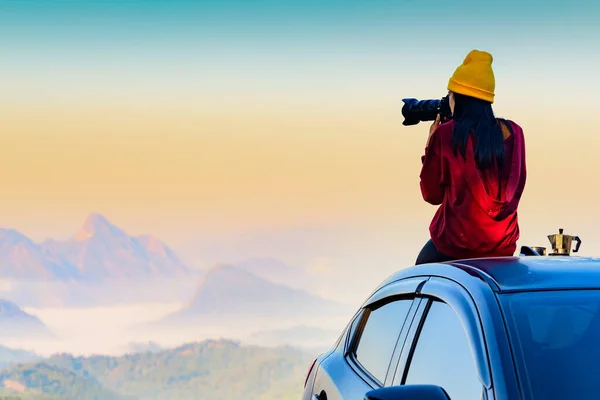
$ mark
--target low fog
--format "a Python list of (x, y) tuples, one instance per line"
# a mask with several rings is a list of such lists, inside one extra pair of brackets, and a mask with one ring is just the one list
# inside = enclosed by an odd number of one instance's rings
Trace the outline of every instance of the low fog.
[[(3, 340), (1, 344), (9, 348), (29, 350), (43, 356), (49, 356), (56, 353), (69, 353), (75, 356), (87, 356), (97, 354), (117, 356), (146, 349), (146, 345), (150, 343), (165, 348), (172, 348), (182, 344), (212, 338), (226, 338), (238, 340), (244, 343), (264, 346), (275, 345), (289, 345), (317, 351), (324, 349), (335, 341), (345, 326), (350, 316), (346, 315), (336, 319), (320, 318), (309, 319), (303, 318), (274, 319), (264, 318), (253, 321), (225, 321), (221, 323), (197, 324), (186, 327), (178, 325), (171, 330), (167, 327), (142, 329), (143, 324), (156, 321), (183, 307), (182, 303), (172, 303), (152, 304), (144, 304), (91, 308), (49, 308), (45, 309), (25, 308), (25, 312), (39, 317), (58, 338), (48, 340), (12, 338)], [(277, 333), (282, 330), (288, 334), (284, 337)]]
[[(288, 315), (284, 304), (279, 314), (271, 315), (267, 312), (261, 315), (260, 308), (247, 312), (234, 310), (228, 314), (206, 313), (183, 319), (177, 317), (182, 311), (190, 308), (190, 300), (168, 302), (142, 302), (125, 304), (83, 307), (78, 306), (56, 307), (21, 307), (22, 311), (38, 318), (53, 334), (54, 338), (33, 338), (18, 336), (0, 338), (0, 344), (9, 348), (27, 350), (44, 357), (59, 353), (67, 353), (77, 356), (104, 355), (118, 356), (123, 354), (172, 348), (187, 343), (219, 338), (233, 339), (245, 344), (264, 346), (278, 346), (287, 345), (315, 352), (323, 351), (333, 344), (355, 312), (353, 305), (345, 305), (337, 315), (319, 315), (318, 311), (297, 315), (303, 304), (290, 303)], [(237, 298), (237, 302), (244, 302), (244, 298)]]

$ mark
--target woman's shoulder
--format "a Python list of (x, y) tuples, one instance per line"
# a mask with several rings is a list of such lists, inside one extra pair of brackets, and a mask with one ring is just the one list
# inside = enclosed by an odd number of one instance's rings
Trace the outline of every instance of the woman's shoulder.
[[(499, 118), (498, 120), (503, 122), (506, 127), (502, 127), (504, 138), (505, 145), (509, 145), (511, 147), (517, 149), (521, 149), (518, 151), (524, 151), (525, 147), (525, 138), (523, 130), (519, 124), (512, 120), (508, 119)], [(510, 129), (510, 133), (506, 130)]]
[(506, 124), (511, 128), (514, 130), (518, 130), (522, 132), (522, 128), (518, 123), (511, 119), (505, 118), (496, 118), (497, 120), (498, 121)]

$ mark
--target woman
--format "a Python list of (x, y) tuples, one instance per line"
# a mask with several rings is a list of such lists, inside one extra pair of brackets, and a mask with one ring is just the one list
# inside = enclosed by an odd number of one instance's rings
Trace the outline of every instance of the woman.
[(526, 162), (523, 132), (520, 126), (513, 122), (494, 118), (492, 107), (494, 99), (495, 79), (492, 67), (493, 58), (489, 52), (473, 50), (466, 57), (463, 63), (455, 71), (448, 84), (450, 107), (453, 115), (452, 120), (440, 124), (440, 117), (432, 124), (422, 163), (420, 186), (424, 200), (439, 207), (430, 225), (431, 238), (420, 252), (416, 264), (471, 258), (513, 255), (520, 235), (517, 210), (526, 183)]

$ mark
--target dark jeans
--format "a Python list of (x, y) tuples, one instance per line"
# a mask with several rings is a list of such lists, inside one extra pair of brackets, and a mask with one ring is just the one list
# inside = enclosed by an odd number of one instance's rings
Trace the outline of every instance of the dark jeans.
[(424, 246), (420, 252), (417, 258), (415, 265), (440, 262), (451, 261), (455, 259), (442, 253), (438, 250), (430, 239)]

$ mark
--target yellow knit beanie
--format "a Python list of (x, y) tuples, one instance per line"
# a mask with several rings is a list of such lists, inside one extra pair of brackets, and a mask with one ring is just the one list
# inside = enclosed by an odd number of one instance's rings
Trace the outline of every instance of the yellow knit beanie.
[(495, 77), (492, 68), (493, 56), (489, 53), (484, 51), (472, 50), (466, 57), (461, 65), (455, 71), (448, 83), (448, 90), (457, 93), (481, 99), (493, 103), (494, 99), (495, 81)]

